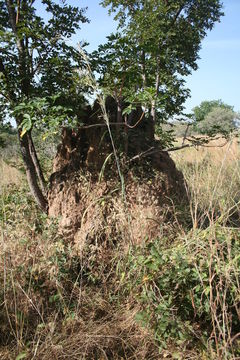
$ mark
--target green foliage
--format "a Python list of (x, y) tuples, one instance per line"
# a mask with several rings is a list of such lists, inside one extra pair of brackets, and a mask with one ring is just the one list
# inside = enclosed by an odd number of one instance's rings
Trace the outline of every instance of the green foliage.
[[(150, 242), (143, 248), (132, 248), (129, 254), (128, 262), (122, 279), (123, 287), (134, 294), (142, 309), (137, 318), (143, 325), (154, 329), (156, 339), (159, 341), (160, 347), (166, 347), (173, 339), (180, 345), (199, 339), (204, 343), (214, 333), (227, 353), (232, 350), (227, 344), (229, 337), (234, 336), (237, 330), (238, 316), (236, 308), (240, 291), (238, 281), (240, 260), (239, 256), (240, 244), (239, 232), (216, 225), (207, 229), (190, 233), (185, 240), (181, 239), (179, 243), (175, 242), (171, 247), (164, 245), (163, 239)], [(198, 323), (202, 325), (199, 333)]]
[(7, 124), (0, 124), (0, 149), (5, 147), (12, 143), (14, 141), (12, 141), (16, 134), (16, 132), (9, 123), (5, 123)]
[[(0, 223), (11, 224), (18, 223), (18, 219), (19, 220), (24, 216), (27, 222), (31, 217), (31, 216), (36, 214), (35, 210), (36, 210), (33, 202), (31, 197), (26, 192), (25, 185), (20, 188), (12, 185), (7, 189), (2, 189), (1, 195), (0, 218)], [(20, 215), (21, 210), (22, 214)]]
[(161, 142), (165, 148), (170, 148), (174, 143), (176, 135), (173, 128), (170, 128), (166, 126), (156, 126), (156, 131), (155, 129), (156, 136), (160, 138), (161, 140)]
[(37, 151), (39, 160), (43, 171), (46, 176), (50, 176), (52, 172), (52, 162), (56, 154), (57, 149), (57, 145), (59, 144), (61, 140), (60, 135), (58, 129), (50, 128), (47, 127), (47, 124), (38, 124), (38, 128), (35, 128), (32, 133), (33, 140)]
[[(197, 68), (197, 62), (201, 41), (222, 15), (220, 0), (196, 1), (165, 1), (161, 0), (141, 1), (106, 1), (101, 2), (105, 6), (111, 6), (111, 11), (116, 12), (116, 17), (119, 21), (120, 32), (110, 35), (106, 44), (99, 47), (98, 51), (93, 53), (91, 57), (92, 67), (100, 74), (99, 81), (104, 93), (112, 95), (116, 100), (121, 113), (120, 120), (129, 119), (135, 108), (141, 106), (144, 110), (146, 119), (154, 119), (153, 123), (163, 124), (169, 117), (183, 112), (183, 104), (189, 94), (189, 90), (184, 88), (184, 77)], [(84, 67), (84, 59), (75, 47), (69, 45), (66, 40), (72, 36), (82, 23), (88, 21), (83, 10), (65, 3), (58, 4), (51, 0), (42, 0), (42, 7), (47, 16), (40, 16), (31, 1), (16, 2), (0, 1), (1, 24), (0, 22), (1, 44), (0, 82), (2, 94), (0, 98), (0, 105), (3, 109), (1, 117), (7, 116), (11, 113), (15, 118), (22, 137), (34, 127), (48, 134), (51, 128), (54, 133), (61, 125), (68, 125), (80, 118), (85, 100), (82, 94), (89, 91), (88, 86), (79, 80), (79, 73)], [(165, 145), (169, 143), (169, 135), (162, 130), (162, 139)]]
[(237, 118), (237, 116), (232, 109), (228, 108), (220, 107), (216, 107), (212, 109), (196, 127), (197, 131), (202, 134), (206, 134), (210, 136), (213, 136), (217, 134), (221, 134), (225, 136), (227, 136), (236, 129), (236, 125), (235, 122)]
[(25, 352), (20, 352), (22, 353), (18, 354), (15, 360), (19, 360), (24, 359), (27, 357), (27, 353)]
[(42, 0), (35, 9), (35, 2), (30, 0), (21, 1), (9, 0), (0, 0), (0, 97), (1, 123), (13, 117), (17, 124), (21, 152), (25, 168), (28, 173), (28, 184), (35, 199), (43, 211), (47, 212), (47, 199), (45, 195), (45, 180), (31, 135), (33, 127), (40, 128), (46, 138), (49, 133), (59, 131), (62, 125), (66, 126), (73, 122), (79, 114), (81, 108), (85, 102), (82, 93), (82, 87), (75, 82), (79, 76), (77, 69), (81, 68), (82, 58), (76, 47), (69, 45), (68, 40), (80, 28), (80, 24), (88, 21), (84, 14), (85, 10), (69, 5), (64, 1), (59, 3), (52, 0)]
[(116, 14), (115, 19), (119, 21), (119, 27), (123, 32), (109, 36), (107, 44), (99, 46), (98, 51), (93, 54), (93, 63), (100, 74), (100, 82), (117, 101), (125, 100), (131, 104), (139, 104), (145, 108), (145, 112), (150, 115), (150, 110), (155, 121), (162, 122), (174, 114), (181, 114), (183, 110), (183, 104), (189, 94), (188, 90), (184, 88), (183, 76), (189, 75), (192, 71), (197, 69), (197, 62), (201, 41), (212, 28), (215, 22), (219, 20), (222, 14), (220, 1), (213, 0), (203, 1), (175, 1), (153, 0), (149, 1), (113, 0), (106, 0), (101, 3), (110, 7), (110, 11)]
[[(1, 45), (0, 80), (1, 90), (0, 105), (5, 107), (5, 115), (9, 116), (10, 111), (15, 110), (18, 105), (24, 103), (30, 107), (35, 103), (42, 101), (48, 96), (52, 96), (60, 93), (62, 98), (62, 105), (66, 105), (65, 103), (67, 99), (75, 99), (81, 90), (76, 88), (75, 81), (77, 74), (74, 74), (75, 69), (80, 66), (82, 61), (78, 51), (74, 47), (67, 44), (66, 39), (71, 37), (80, 26), (80, 24), (88, 21), (84, 14), (85, 10), (64, 3), (58, 4), (51, 0), (43, 0), (41, 6), (41, 12), (46, 12), (47, 16), (41, 17), (36, 10), (32, 1), (16, 2), (6, 1), (0, 1), (0, 20)], [(23, 132), (31, 128), (31, 122), (26, 114)]]
[(219, 108), (233, 111), (233, 107), (227, 104), (226, 104), (221, 100), (213, 100), (211, 101), (202, 101), (200, 105), (193, 108), (194, 116), (194, 120), (197, 124), (198, 123), (204, 120), (209, 113), (215, 108)]
[(44, 139), (49, 135), (56, 133), (58, 133), (60, 126), (66, 126), (70, 127), (76, 125), (77, 120), (76, 116), (72, 107), (66, 106), (61, 105), (61, 96), (62, 95), (58, 94), (53, 96), (37, 98), (37, 97), (32, 100), (27, 100), (14, 107), (13, 115), (18, 118), (23, 118), (22, 122), (18, 125), (21, 130), (21, 137), (23, 137), (26, 132), (32, 129), (33, 127), (42, 132), (42, 135)]

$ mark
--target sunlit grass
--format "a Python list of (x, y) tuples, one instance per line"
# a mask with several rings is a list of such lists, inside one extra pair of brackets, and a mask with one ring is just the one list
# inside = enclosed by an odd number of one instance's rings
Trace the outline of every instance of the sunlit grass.
[[(21, 172), (0, 160), (1, 171), (0, 186), (1, 207), (0, 288), (0, 358), (4, 360), (20, 358), (27, 359), (104, 359), (195, 359), (235, 359), (239, 356), (236, 320), (240, 293), (239, 278), (238, 234), (239, 220), (240, 181), (239, 148), (235, 139), (222, 147), (188, 148), (172, 155), (178, 167), (184, 174), (190, 207), (177, 209), (175, 216), (179, 220), (187, 215), (192, 221), (192, 226), (181, 227), (173, 226), (170, 222), (165, 224), (171, 234), (171, 240), (160, 230), (163, 224), (159, 223), (159, 237), (146, 239), (141, 243), (130, 244), (126, 229), (128, 221), (122, 217), (126, 213), (120, 202), (112, 210), (112, 218), (118, 220), (117, 238), (89, 245), (80, 254), (76, 246), (68, 241), (58, 231), (58, 219), (49, 219), (37, 209), (25, 184)], [(101, 236), (109, 236), (109, 223), (101, 225)], [(222, 145), (221, 139), (214, 145)]]

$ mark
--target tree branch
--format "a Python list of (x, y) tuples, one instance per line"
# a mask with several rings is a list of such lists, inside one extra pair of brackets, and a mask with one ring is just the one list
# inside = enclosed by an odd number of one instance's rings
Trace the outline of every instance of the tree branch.
[[(131, 129), (135, 128), (141, 121), (142, 120), (145, 113), (143, 112), (142, 114), (135, 124), (131, 126), (125, 122), (110, 122), (109, 125), (111, 126), (120, 126), (120, 125)], [(80, 131), (82, 129), (88, 129), (96, 127), (107, 127), (108, 125), (109, 124), (103, 123), (97, 123), (99, 124), (84, 125), (79, 127)]]
[(185, 131), (182, 143), (183, 146), (185, 142), (185, 141), (187, 138), (188, 131), (191, 124), (189, 123), (188, 123)]
[(13, 31), (16, 36), (17, 32), (16, 23), (16, 17), (17, 19), (13, 3), (12, 4), (12, 0), (6, 0), (6, 5), (8, 10), (10, 23)]
[[(210, 148), (221, 148), (225, 146), (229, 141), (230, 140), (225, 140), (227, 141), (220, 145), (206, 145), (202, 143), (198, 144), (194, 143), (196, 144), (190, 143), (192, 144), (183, 144), (183, 145), (165, 149), (163, 149), (156, 147), (152, 147), (145, 151), (136, 155), (127, 162), (128, 163), (130, 163), (134, 161), (153, 154), (161, 152), (171, 152), (181, 150), (185, 148), (189, 148), (198, 146)], [(223, 137), (218, 137), (214, 139), (211, 140), (217, 140)]]
[[(6, 4), (8, 11), (9, 15), (9, 19), (11, 26), (13, 32), (16, 38), (16, 44), (20, 55), (24, 53), (24, 48), (23, 43), (19, 38), (18, 34), (17, 33), (17, 27), (16, 20), (18, 20), (12, 0), (6, 0)], [(20, 2), (19, 5), (20, 7)]]

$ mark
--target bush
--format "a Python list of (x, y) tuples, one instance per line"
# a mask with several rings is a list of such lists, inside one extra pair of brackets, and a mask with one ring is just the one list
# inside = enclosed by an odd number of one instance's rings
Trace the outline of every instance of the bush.
[(213, 136), (217, 134), (221, 134), (226, 136), (228, 135), (236, 129), (235, 121), (236, 117), (236, 114), (231, 109), (227, 109), (219, 107), (217, 107), (212, 109), (212, 111), (208, 113), (204, 119), (196, 125), (196, 129), (199, 133), (204, 134), (211, 136)]
[(133, 292), (142, 309), (137, 318), (144, 325), (153, 329), (161, 348), (167, 348), (173, 341), (183, 348), (192, 348), (197, 341), (199, 346), (207, 348), (208, 344), (213, 346), (217, 358), (231, 358), (233, 352), (237, 352), (234, 340), (238, 330), (238, 305), (240, 292), (239, 279), (240, 260), (239, 256), (240, 246), (240, 238), (239, 231), (225, 228), (217, 224), (207, 229), (193, 232), (170, 247), (165, 245), (159, 239), (151, 242), (143, 248), (132, 248), (130, 252), (124, 275), (124, 286), (128, 288), (130, 293)]

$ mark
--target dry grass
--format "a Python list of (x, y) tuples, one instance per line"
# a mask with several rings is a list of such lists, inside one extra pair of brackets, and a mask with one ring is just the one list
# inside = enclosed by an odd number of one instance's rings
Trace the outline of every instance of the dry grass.
[[(198, 163), (203, 161), (207, 158), (211, 158), (213, 163), (218, 164), (222, 163), (223, 158), (227, 157), (227, 162), (235, 162), (239, 154), (239, 146), (238, 139), (234, 138), (229, 140), (222, 138), (218, 138), (215, 140), (213, 139), (210, 143), (205, 146), (201, 146), (193, 148), (186, 148), (174, 154), (174, 158), (176, 161), (181, 160), (187, 163)], [(179, 143), (182, 143), (182, 140), (179, 140)]]
[(233, 226), (240, 226), (239, 220), (240, 208), (240, 181), (239, 146), (237, 138), (227, 142), (223, 139), (211, 142), (211, 147), (187, 148), (173, 155), (178, 168), (183, 172), (186, 181), (188, 192), (193, 224), (195, 228), (219, 219), (228, 224), (230, 220)]
[(116, 268), (123, 253), (115, 247), (108, 248), (109, 244), (101, 243), (90, 253), (90, 248), (85, 250), (84, 256), (80, 257), (74, 247), (66, 242), (58, 233), (56, 222), (45, 219), (39, 212), (29, 197), (23, 189), (16, 187), (2, 197), (2, 232), (0, 256), (1, 273), (0, 278), (1, 287), (0, 294), (0, 359), (14, 359), (21, 353), (24, 359), (83, 359), (158, 359), (158, 353), (157, 346), (150, 331), (142, 328), (135, 320), (135, 315), (138, 310), (133, 298), (118, 298), (118, 282)]
[(23, 177), (19, 170), (12, 166), (7, 164), (6, 162), (1, 159), (0, 160), (0, 171), (1, 175), (0, 180), (0, 188), (7, 185), (13, 184), (18, 186), (21, 185), (23, 178)]
[(99, 311), (104, 312), (108, 315), (102, 316), (98, 319), (89, 317), (87, 320), (82, 318), (68, 321), (60, 332), (50, 339), (41, 344), (38, 350), (38, 358), (48, 360), (53, 358), (62, 359), (129, 359), (157, 359), (156, 354), (156, 348), (148, 346), (152, 343), (150, 334), (136, 323), (135, 319), (136, 309), (129, 310), (120, 307), (118, 311), (108, 304), (97, 304), (96, 302), (95, 307), (96, 314)]
[[(136, 244), (126, 250), (126, 245), (130, 241), (126, 236), (127, 232), (119, 225), (117, 241), (105, 237), (105, 241), (87, 245), (82, 253), (58, 233), (57, 221), (46, 219), (34, 205), (27, 191), (21, 185), (21, 175), (15, 170), (1, 161), (5, 179), (1, 183), (1, 222), (2, 226), (0, 256), (0, 359), (11, 360), (21, 354), (22, 359), (50, 360), (55, 359), (83, 360), (102, 359), (140, 359), (190, 359), (238, 359), (234, 355), (238, 334), (232, 330), (232, 310), (228, 302), (229, 293), (237, 294), (233, 301), (234, 307), (239, 308), (238, 300), (240, 295), (238, 262), (237, 254), (233, 253), (232, 244), (236, 245), (239, 240), (236, 234), (239, 218), (240, 181), (239, 152), (237, 141), (234, 140), (223, 147), (215, 148), (186, 149), (173, 155), (178, 167), (182, 170), (187, 181), (191, 216), (193, 226), (192, 230), (168, 223), (172, 241), (167, 240), (167, 223), (159, 225), (158, 237), (151, 238), (144, 244)], [(164, 269), (154, 270), (148, 269), (150, 277), (146, 277), (146, 258), (149, 254), (148, 243), (155, 242), (160, 250), (160, 254), (168, 253), (171, 261), (165, 260), (166, 276), (170, 276), (170, 269), (176, 270), (173, 261), (178, 261), (179, 271), (183, 271), (183, 287), (173, 284), (173, 293), (177, 295), (185, 288), (184, 276), (189, 274), (187, 267), (181, 268), (183, 258), (199, 275), (199, 282), (203, 287), (190, 309), (195, 315), (205, 302), (210, 304), (209, 311), (210, 318), (204, 345), (201, 335), (203, 320), (194, 319), (193, 329), (196, 333), (191, 340), (185, 340), (180, 344), (170, 337), (165, 348), (159, 349), (153, 327), (144, 327), (135, 319), (139, 309), (153, 309), (152, 318), (157, 317), (157, 324), (161, 324), (162, 314), (157, 313), (158, 305), (162, 302), (161, 286), (157, 284), (159, 277), (163, 279)], [(122, 217), (125, 211), (118, 201), (116, 207), (111, 207), (112, 219)], [(131, 250), (136, 258), (133, 268), (127, 268), (127, 252)], [(101, 233), (109, 236), (109, 222), (102, 224)], [(188, 209), (184, 208), (181, 215), (176, 209), (176, 219), (185, 216)], [(151, 296), (159, 302), (151, 308)], [(173, 312), (176, 317), (178, 304), (175, 304)], [(145, 297), (143, 302), (139, 300), (141, 291)], [(129, 270), (133, 271), (134, 278), (130, 279)], [(155, 259), (162, 264), (162, 256)], [(105, 203), (110, 206), (111, 202), (106, 198)], [(146, 254), (140, 249), (145, 246)], [(195, 304), (200, 297), (200, 305)], [(196, 344), (196, 338), (202, 340)], [(138, 285), (134, 288), (135, 279)], [(209, 294), (205, 291), (209, 287)], [(175, 249), (178, 254), (175, 258)], [(150, 281), (151, 276), (155, 283)]]

